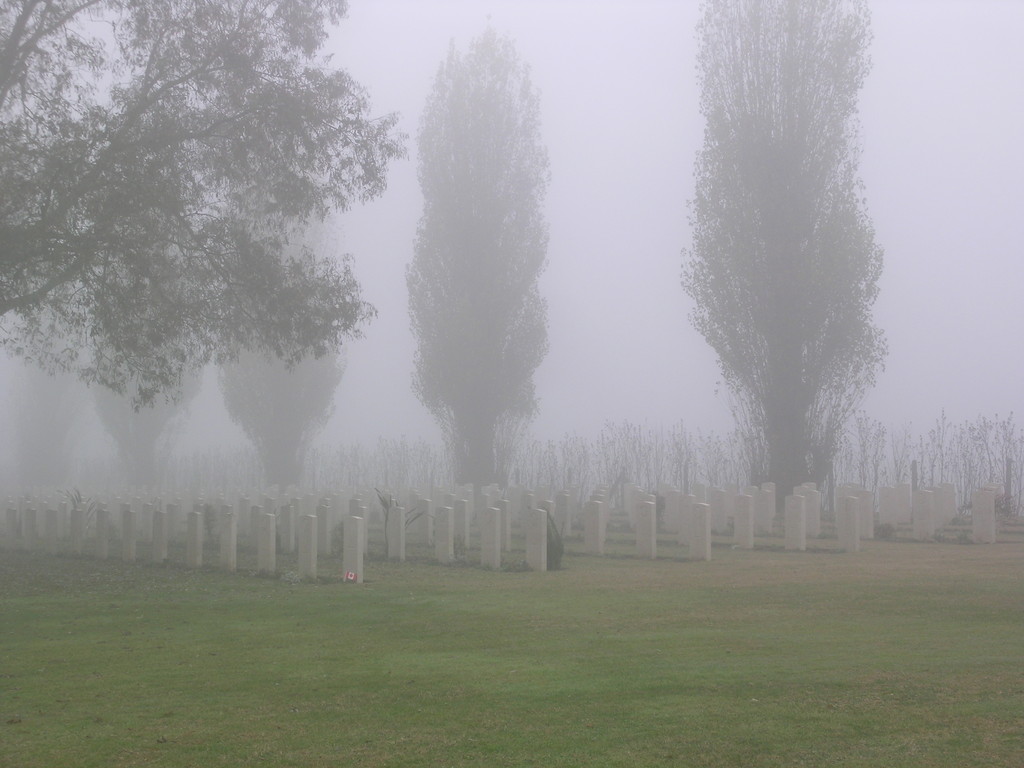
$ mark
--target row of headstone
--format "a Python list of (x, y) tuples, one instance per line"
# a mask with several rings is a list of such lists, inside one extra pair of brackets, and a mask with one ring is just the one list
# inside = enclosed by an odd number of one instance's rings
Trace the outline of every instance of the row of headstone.
[[(353, 580), (360, 581), (368, 542), (368, 521), (373, 516), (360, 497), (296, 495), (287, 501), (253, 493), (263, 504), (251, 505), (249, 495), (238, 498), (239, 516), (230, 505), (196, 499), (187, 514), (180, 502), (121, 502), (115, 515), (103, 503), (94, 510), (94, 554), (107, 558), (113, 532), (120, 536), (122, 560), (136, 560), (138, 541), (149, 542), (153, 561), (166, 561), (168, 544), (180, 524), (185, 526), (186, 566), (203, 567), (203, 538), (209, 530), (220, 540), (220, 567), (233, 572), (236, 567), (239, 534), (246, 529), (257, 550), (257, 569), (262, 573), (275, 573), (277, 547), (289, 553), (298, 550), (300, 577), (315, 578), (317, 555), (332, 555), (336, 526), (344, 525), (343, 571)], [(549, 518), (561, 532), (571, 531), (576, 515), (571, 493), (564, 491), (538, 502), (527, 489), (510, 489), (506, 499), (497, 489), (485, 489), (474, 503), (472, 489), (457, 489), (455, 493), (433, 489), (429, 498), (410, 490), (408, 510), (396, 505), (375, 513), (385, 531), (388, 559), (404, 560), (408, 539), (431, 546), (437, 562), (453, 562), (458, 541), (467, 546), (471, 535), (479, 535), (481, 564), (499, 570), (502, 553), (510, 550), (513, 522), (518, 522), (526, 538), (527, 562), (532, 569), (545, 570)], [(768, 483), (742, 492), (694, 485), (695, 494), (684, 495), (675, 488), (659, 488), (665, 499), (665, 527), (675, 532), (692, 559), (711, 559), (711, 533), (731, 529), (737, 548), (753, 549), (755, 536), (772, 531), (775, 520), (775, 484)], [(19, 530), (22, 547), (57, 552), (62, 535), (70, 538), (72, 553), (85, 551), (86, 529), (83, 509), (60, 506), (39, 511), (25, 500), (7, 506), (5, 539), (13, 543)], [(880, 516), (900, 519), (908, 507), (915, 538), (931, 538), (955, 501), (952, 486), (921, 490), (907, 499), (910, 486), (880, 490)], [(861, 540), (874, 537), (874, 497), (868, 490), (842, 485), (836, 490), (836, 529), (842, 550), (857, 551)], [(803, 484), (787, 498), (782, 521), (787, 549), (804, 550), (807, 538), (820, 535), (822, 499), (814, 484)], [(631, 499), (637, 556), (656, 559), (659, 528), (657, 498), (632, 487), (624, 497)], [(580, 510), (585, 550), (593, 554), (604, 554), (610, 504), (608, 488), (598, 488)], [(999, 487), (987, 486), (974, 492), (974, 541), (995, 542), (995, 499)], [(347, 504), (348, 513), (343, 522), (335, 512)], [(219, 511), (214, 525), (208, 523), (214, 509)]]

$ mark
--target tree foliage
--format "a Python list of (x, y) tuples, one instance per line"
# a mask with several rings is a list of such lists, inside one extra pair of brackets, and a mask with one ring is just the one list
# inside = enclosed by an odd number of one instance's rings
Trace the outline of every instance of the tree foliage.
[(693, 245), (684, 273), (684, 286), (696, 304), (692, 321), (718, 355), (723, 376), (735, 398), (737, 413), (752, 439), (762, 443), (768, 464), (753, 471), (776, 481), (782, 494), (804, 480), (825, 480), (844, 424), (872, 383), (886, 351), (882, 334), (871, 321), (883, 257), (864, 207), (858, 175), (857, 96), (868, 70), (869, 18), (861, 0), (724, 0), (705, 3), (700, 28), (701, 109), (706, 119), (704, 144), (696, 163), (696, 194), (692, 206)]
[(419, 136), (419, 178), (425, 206), (417, 233), (414, 258), (407, 273), (412, 328), (418, 342), (413, 387), (420, 399), (437, 419), (453, 457), (459, 482), (489, 482), (502, 478), (514, 437), (537, 409), (532, 376), (547, 351), (546, 307), (536, 284), (546, 259), (547, 229), (541, 206), (549, 178), (547, 153), (539, 137), (539, 97), (510, 40), (487, 29), (462, 56), (452, 46), (437, 75), (421, 120)]
[(143, 400), (180, 381), (181, 370), (232, 357), (239, 348), (259, 349), (292, 361), (332, 351), (371, 314), (347, 265), (306, 252), (279, 258), (293, 225), (377, 195), (384, 189), (387, 163), (403, 151), (393, 115), (373, 120), (365, 91), (344, 72), (330, 69), (319, 53), (328, 28), (345, 14), (348, 0), (152, 0), (23, 0), (0, 5), (0, 189), (0, 341), (9, 351), (50, 368), (73, 368), (84, 378), (120, 390), (133, 379)]

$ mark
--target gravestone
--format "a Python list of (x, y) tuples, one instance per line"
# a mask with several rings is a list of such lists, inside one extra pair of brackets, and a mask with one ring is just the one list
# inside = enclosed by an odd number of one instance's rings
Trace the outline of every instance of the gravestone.
[(123, 503), (121, 506), (121, 525), (122, 559), (125, 562), (134, 562), (136, 558), (136, 516), (129, 503)]
[[(456, 539), (461, 539), (463, 546), (468, 546), (470, 539), (470, 522), (471, 518), (470, 503), (466, 498), (455, 499), (453, 507), (453, 537)], [(435, 538), (437, 534), (435, 529)]]
[(59, 512), (57, 509), (48, 507), (45, 512), (44, 523), (44, 531), (46, 546), (46, 551), (50, 554), (57, 554), (59, 547)]
[(257, 544), (257, 572), (266, 575), (272, 575), (276, 573), (276, 516), (270, 513), (264, 513), (261, 507), (253, 506), (251, 510), (251, 518), (254, 525)]
[(496, 507), (488, 507), (481, 512), (480, 519), (481, 555), (481, 565), (492, 570), (500, 570), (502, 561), (501, 530), (502, 515), (500, 509)]
[(839, 547), (847, 552), (858, 552), (860, 548), (860, 525), (861, 515), (859, 498), (850, 495), (841, 497), (838, 507), (836, 523)]
[(776, 503), (776, 487), (774, 482), (761, 483), (759, 494), (757, 498), (756, 517), (756, 525), (758, 532), (764, 535), (772, 535), (774, 531), (775, 519), (777, 514)]
[(814, 483), (806, 483), (794, 489), (794, 494), (801, 495), (804, 499), (805, 529), (807, 537), (819, 537), (821, 532), (821, 517), (822, 495), (816, 488)]
[(100, 503), (95, 513), (96, 519), (96, 548), (95, 553), (97, 558), (103, 560), (107, 559), (109, 555), (109, 542), (110, 536), (109, 511), (105, 503)]
[(232, 573), (236, 571), (237, 565), (237, 518), (232, 508), (228, 505), (221, 504), (220, 509), (219, 543), (220, 565), (223, 570)]
[(318, 529), (317, 534), (317, 539), (318, 555), (330, 556), (332, 552), (332, 546), (331, 535), (333, 531), (333, 511), (329, 504), (326, 500), (321, 499), (316, 508), (317, 525)]
[(71, 551), (77, 555), (81, 555), (84, 550), (85, 528), (85, 511), (76, 505), (71, 511), (69, 521), (71, 545)]
[(168, 514), (167, 510), (158, 508), (153, 510), (152, 521), (151, 559), (155, 563), (161, 564), (166, 562), (168, 558)]
[(499, 509), (500, 513), (501, 548), (504, 553), (511, 549), (512, 533), (512, 517), (511, 515), (512, 503), (511, 499), (502, 498), (495, 501), (495, 506)]
[(317, 576), (317, 557), (318, 553), (317, 540), (318, 528), (316, 515), (302, 515), (298, 521), (298, 557), (299, 575), (301, 579), (316, 580)]
[(297, 508), (292, 502), (281, 504), (278, 510), (277, 519), (279, 537), (282, 551), (288, 553), (293, 553), (296, 549), (296, 528)]
[(533, 509), (526, 512), (525, 523), (526, 545), (526, 558), (527, 564), (532, 570), (541, 571), (547, 571), (547, 526), (548, 514), (545, 509)]
[(656, 502), (650, 499), (654, 498), (645, 494), (637, 494), (634, 518), (635, 524), (636, 553), (638, 557), (649, 559), (657, 559), (657, 529)]
[(996, 538), (995, 493), (993, 489), (986, 487), (974, 491), (972, 495), (972, 538), (975, 543), (986, 544), (995, 544)]
[(188, 515), (187, 521), (186, 544), (186, 566), (190, 568), (201, 568), (203, 563), (203, 537), (204, 531), (203, 514), (194, 508)]
[(698, 503), (696, 495), (691, 494), (683, 494), (680, 499), (679, 506), (679, 518), (677, 539), (677, 543), (681, 546), (689, 546), (690, 538), (693, 533), (693, 521), (694, 505)]
[(785, 497), (784, 523), (785, 527), (785, 550), (804, 551), (806, 547), (806, 536), (805, 501), (803, 497), (795, 494)]
[(872, 540), (875, 538), (874, 511), (874, 496), (872, 492), (862, 488), (857, 488), (852, 494), (858, 499), (860, 512), (860, 521), (859, 534), (861, 539), (866, 540)]
[(754, 549), (754, 496), (747, 494), (735, 496), (734, 507), (734, 540), (739, 549)]
[(344, 542), (342, 564), (345, 580), (359, 584), (363, 583), (364, 577), (363, 569), (364, 561), (363, 549), (361, 543), (365, 537), (364, 531), (366, 523), (365, 518), (348, 516), (344, 524)]
[(592, 499), (584, 504), (584, 543), (586, 552), (595, 555), (603, 555), (605, 542), (605, 523), (604, 502)]
[(934, 538), (935, 528), (935, 516), (934, 493), (930, 490), (920, 489), (913, 492), (912, 526), (914, 538), (920, 541), (926, 541)]
[(401, 506), (393, 505), (389, 511), (386, 523), (387, 529), (387, 558), (393, 561), (404, 562), (406, 558), (406, 516), (405, 509)]
[(878, 488), (879, 510), (879, 523), (891, 526), (895, 530), (899, 524), (899, 508), (897, 498), (897, 489), (889, 486), (883, 486)]
[(689, 531), (687, 538), (690, 559), (710, 561), (712, 559), (711, 536), (711, 511), (710, 504), (697, 502), (691, 504), (691, 509)]
[(454, 559), (454, 511), (452, 507), (445, 506), (437, 509), (434, 522), (435, 557), (438, 562), (446, 565), (452, 563)]
[(570, 504), (571, 498), (570, 494), (566, 491), (561, 491), (555, 496), (554, 519), (555, 526), (563, 536), (567, 536), (571, 535), (572, 526), (571, 523), (571, 508)]

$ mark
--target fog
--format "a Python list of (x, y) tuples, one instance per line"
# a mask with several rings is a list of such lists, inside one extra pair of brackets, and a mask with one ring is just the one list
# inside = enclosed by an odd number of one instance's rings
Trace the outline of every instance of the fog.
[[(378, 434), (438, 437), (434, 424), (409, 389), (414, 344), (408, 327), (404, 273), (421, 209), (415, 170), (415, 137), (422, 106), (450, 40), (461, 50), (488, 24), (512, 36), (542, 95), (543, 132), (551, 157), (549, 265), (540, 283), (549, 304), (550, 353), (535, 377), (541, 409), (532, 431), (542, 439), (570, 433), (595, 434), (606, 421), (630, 420), (656, 426), (681, 420), (694, 429), (729, 429), (731, 421), (714, 354), (689, 324), (690, 302), (680, 287), (681, 249), (690, 244), (686, 205), (693, 192), (693, 161), (703, 139), (695, 69), (697, 4), (669, 2), (355, 2), (335, 41), (336, 59), (369, 88), (379, 112), (398, 111), (410, 140), (410, 159), (395, 165), (385, 197), (343, 216), (344, 245), (379, 316), (349, 351), (349, 365), (325, 439), (375, 441)], [(927, 428), (944, 408), (953, 420), (1021, 410), (1024, 264), (1018, 253), (1024, 238), (1024, 91), (1020, 86), (1024, 55), (1017, 38), (1024, 25), (1024, 4), (1001, 2), (884, 2), (872, 5), (872, 70), (860, 99), (863, 191), (886, 261), (874, 317), (888, 336), (886, 368), (863, 408), (886, 424)]]
[[(531, 430), (535, 437), (556, 439), (567, 433), (594, 435), (607, 421), (630, 421), (656, 427), (681, 421), (694, 430), (728, 430), (732, 425), (714, 354), (688, 322), (691, 304), (680, 286), (683, 248), (688, 246), (687, 202), (693, 194), (693, 162), (703, 138), (695, 67), (697, 3), (560, 0), (485, 2), (478, 0), (352, 0), (349, 16), (331, 37), (332, 61), (368, 88), (376, 114), (398, 112), (408, 137), (409, 157), (392, 165), (387, 194), (338, 218), (339, 248), (353, 255), (355, 272), (379, 316), (347, 350), (347, 370), (337, 393), (335, 414), (319, 439), (326, 443), (376, 442), (379, 436), (440, 439), (438, 429), (410, 390), (414, 344), (409, 328), (405, 274), (422, 205), (416, 177), (416, 132), (424, 102), (451, 41), (461, 50), (489, 24), (512, 37), (542, 97), (542, 130), (550, 155), (551, 183), (547, 200), (550, 242), (540, 290), (549, 303), (549, 354), (535, 376), (540, 410)], [(944, 408), (951, 420), (1021, 410), (1024, 267), (1019, 253), (1024, 237), (1024, 92), (1019, 83), (1024, 67), (1024, 3), (970, 0), (872, 2), (873, 68), (860, 99), (863, 193), (886, 261), (874, 317), (889, 339), (886, 366), (863, 408), (883, 423), (926, 429)], [(182, 437), (182, 448), (241, 444), (244, 437), (225, 415), (214, 376), (209, 374)]]

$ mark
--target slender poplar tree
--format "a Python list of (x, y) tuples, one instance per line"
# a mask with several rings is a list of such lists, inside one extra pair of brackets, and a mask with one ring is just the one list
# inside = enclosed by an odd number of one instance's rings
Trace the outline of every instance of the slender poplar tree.
[(425, 206), (416, 237), (414, 258), (407, 273), (412, 328), (418, 342), (413, 388), (441, 426), (460, 482), (486, 483), (505, 480), (511, 444), (537, 410), (533, 374), (547, 352), (546, 307), (536, 284), (546, 260), (547, 228), (541, 207), (549, 177), (547, 153), (540, 140), (539, 97), (511, 41), (488, 29), (462, 55), (452, 46), (438, 73), (422, 118), (419, 136), (419, 176)]
[(683, 285), (696, 304), (691, 321), (715, 350), (741, 426), (762, 447), (763, 465), (752, 467), (752, 480), (772, 479), (782, 496), (802, 481), (826, 481), (843, 427), (873, 382), (885, 356), (885, 339), (870, 317), (882, 268), (882, 253), (867, 215), (858, 173), (857, 98), (868, 70), (869, 16), (863, 0), (706, 0), (698, 32), (701, 109), (706, 121), (704, 144), (696, 162), (696, 194), (692, 206), (693, 246), (686, 256)]

